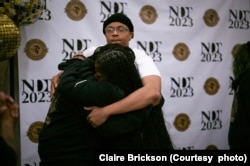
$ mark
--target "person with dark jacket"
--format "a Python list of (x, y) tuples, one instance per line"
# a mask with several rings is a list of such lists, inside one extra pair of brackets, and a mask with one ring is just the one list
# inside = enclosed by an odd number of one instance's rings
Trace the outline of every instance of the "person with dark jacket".
[(231, 150), (249, 150), (250, 148), (250, 92), (250, 41), (248, 41), (248, 42), (241, 45), (238, 49), (238, 50), (234, 56), (233, 65), (233, 73), (235, 77), (235, 79), (233, 82), (232, 87), (235, 91), (232, 109), (231, 121), (229, 131), (228, 137), (229, 145)]
[(94, 129), (87, 120), (88, 112), (83, 110), (83, 106), (89, 106), (93, 105), (104, 106), (112, 103), (125, 97), (142, 86), (140, 76), (134, 63), (135, 57), (133, 52), (130, 48), (125, 46), (108, 44), (96, 50), (93, 56), (84, 60), (72, 59), (58, 65), (60, 69), (64, 71), (57, 88), (42, 129), (39, 135), (38, 151), (41, 161), (41, 166), (56, 165), (69, 165), (74, 166), (83, 165), (93, 160), (96, 150), (101, 149), (138, 149), (141, 134), (136, 129), (140, 128), (143, 122), (147, 120), (151, 110), (151, 105), (141, 110), (135, 111), (123, 114), (112, 116), (102, 125)]

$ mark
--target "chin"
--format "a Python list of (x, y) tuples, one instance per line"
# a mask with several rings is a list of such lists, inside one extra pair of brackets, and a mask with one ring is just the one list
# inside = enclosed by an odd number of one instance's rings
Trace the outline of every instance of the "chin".
[(121, 41), (112, 41), (111, 44), (121, 44)]

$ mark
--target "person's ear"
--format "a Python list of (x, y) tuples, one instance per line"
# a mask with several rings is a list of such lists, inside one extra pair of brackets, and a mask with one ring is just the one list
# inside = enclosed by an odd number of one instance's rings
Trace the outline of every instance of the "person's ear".
[(134, 37), (134, 32), (131, 32), (131, 39), (135, 38)]

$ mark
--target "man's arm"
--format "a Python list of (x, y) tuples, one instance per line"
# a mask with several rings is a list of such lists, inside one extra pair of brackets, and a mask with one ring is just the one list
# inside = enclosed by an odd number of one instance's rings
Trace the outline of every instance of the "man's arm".
[(54, 95), (57, 87), (60, 79), (63, 73), (63, 71), (58, 72), (56, 75), (55, 75), (52, 77), (51, 82), (51, 86), (50, 89), (51, 87), (50, 94), (51, 99)]
[[(57, 90), (61, 95), (67, 96), (71, 100), (82, 105), (97, 105), (102, 107), (115, 102), (123, 98), (124, 96), (123, 92), (117, 87), (106, 81), (97, 81), (94, 77), (94, 65), (92, 61), (87, 60), (83, 61), (70, 61), (74, 63), (68, 64), (62, 64), (66, 67), (58, 85)], [(107, 137), (111, 137), (120, 135), (128, 133), (134, 130), (140, 126), (148, 117), (151, 111), (151, 107), (147, 107), (143, 109), (120, 115), (112, 116), (101, 126), (97, 130), (100, 135)]]
[(117, 114), (120, 114), (135, 110), (138, 110), (145, 107), (149, 105), (153, 105), (154, 106), (158, 104), (159, 104), (161, 97), (161, 80), (160, 76), (152, 75), (149, 76), (147, 76), (142, 79), (143, 85), (143, 87), (137, 90), (125, 98), (119, 101), (107, 106), (101, 108), (99, 107), (90, 107), (86, 109), (91, 110), (92, 110), (88, 117), (88, 120), (95, 124), (93, 126), (98, 127), (99, 126), (107, 120), (109, 116)]
[(143, 87), (137, 90), (128, 96), (126, 98), (115, 103), (106, 107), (107, 110), (106, 110), (109, 115), (119, 114), (127, 112), (131, 110), (137, 110), (145, 107), (149, 105), (153, 105), (154, 106), (158, 104), (159, 104), (161, 97), (161, 79), (159, 76), (155, 76), (151, 75), (153, 76), (147, 76), (142, 79), (143, 85)]

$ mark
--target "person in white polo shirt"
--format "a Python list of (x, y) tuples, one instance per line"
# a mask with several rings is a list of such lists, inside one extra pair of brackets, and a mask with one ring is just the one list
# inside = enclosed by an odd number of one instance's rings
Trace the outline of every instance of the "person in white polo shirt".
[[(161, 93), (161, 76), (159, 71), (153, 61), (144, 51), (132, 47), (136, 57), (136, 63), (143, 83), (143, 87), (139, 89), (130, 95), (123, 99), (110, 105), (104, 107), (100, 107), (92, 106), (94, 107), (85, 108), (91, 110), (91, 112), (88, 117), (88, 119), (96, 128), (102, 124), (107, 120), (109, 116), (123, 113), (140, 109), (150, 105), (157, 106), (162, 98)], [(134, 27), (130, 19), (124, 14), (120, 13), (117, 13), (110, 16), (103, 24), (103, 32), (105, 36), (106, 40), (108, 44), (118, 44), (128, 46), (130, 41), (134, 36)], [(62, 72), (61, 72), (56, 75), (52, 77), (51, 90), (51, 96), (53, 96), (58, 83)], [(84, 56), (88, 57), (92, 55), (97, 47), (91, 47), (83, 52)]]

